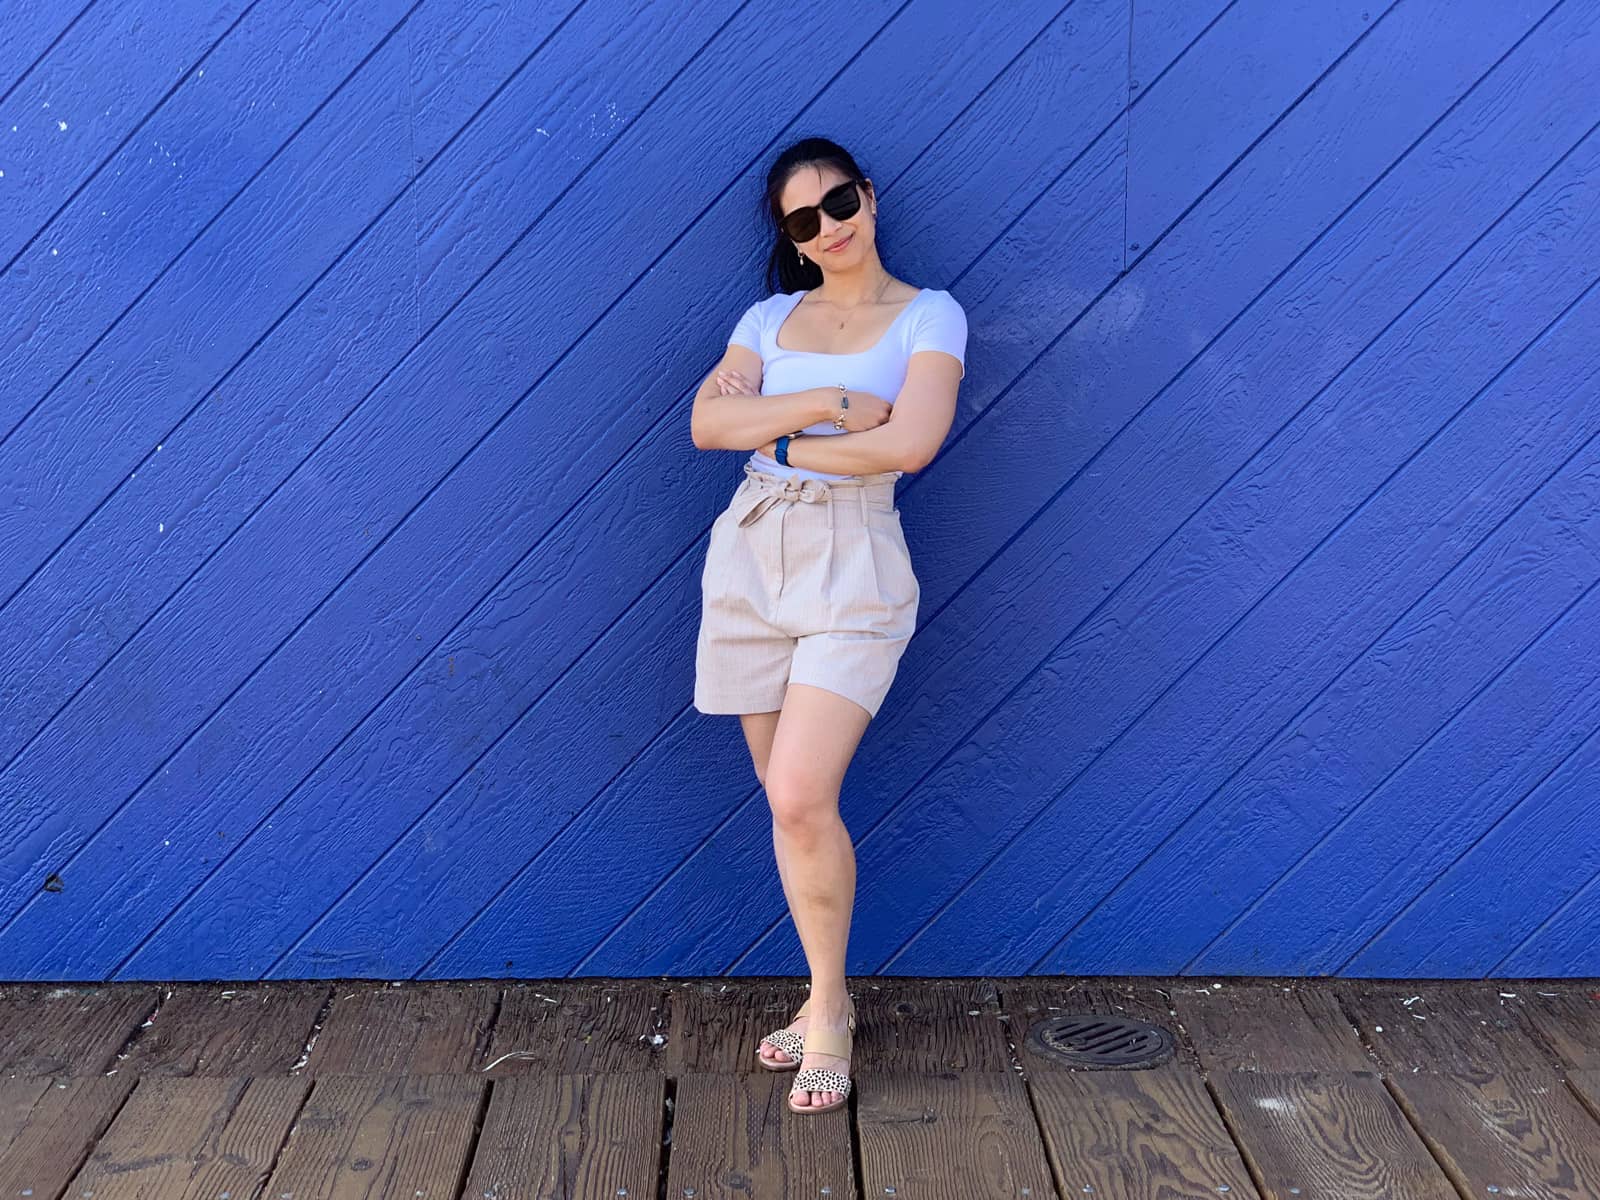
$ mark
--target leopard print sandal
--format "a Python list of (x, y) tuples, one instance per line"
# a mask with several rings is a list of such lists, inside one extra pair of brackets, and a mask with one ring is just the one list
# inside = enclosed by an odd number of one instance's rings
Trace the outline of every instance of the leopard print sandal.
[[(848, 1101), (852, 1081), (849, 1075), (822, 1068), (808, 1068), (799, 1071), (789, 1094), (788, 1105), (791, 1111), (808, 1115), (829, 1112), (844, 1106)], [(847, 1017), (847, 1030), (841, 1034), (828, 1029), (808, 1030), (807, 1049), (815, 1052), (848, 1058), (852, 1052), (855, 1017), (853, 1010)], [(806, 1092), (830, 1092), (839, 1092), (840, 1099), (830, 1104), (798, 1106), (794, 1103), (795, 1095)]]
[[(763, 1069), (776, 1072), (797, 1070), (803, 1057), (805, 1047), (803, 1034), (783, 1027), (766, 1035), (760, 1040), (783, 1051), (790, 1056), (790, 1061), (782, 1063), (771, 1063), (757, 1051), (757, 1062)], [(808, 1014), (809, 996), (796, 1011), (791, 1021)], [(849, 1019), (853, 1030), (855, 1015), (855, 1005), (852, 997), (849, 1001)]]
[[(760, 1066), (769, 1071), (779, 1072), (798, 1069), (804, 1050), (803, 1034), (783, 1027), (765, 1035), (760, 1041), (774, 1046), (790, 1056), (790, 1062), (776, 1063), (770, 1062), (757, 1051), (757, 1061)], [(807, 1014), (809, 1003), (809, 997), (795, 1013), (793, 1020)]]

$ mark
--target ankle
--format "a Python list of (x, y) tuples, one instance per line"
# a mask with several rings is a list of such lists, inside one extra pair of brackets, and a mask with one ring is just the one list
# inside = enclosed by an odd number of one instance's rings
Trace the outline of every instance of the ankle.
[(837, 1016), (841, 1019), (850, 1009), (850, 994), (841, 983), (836, 989), (823, 990), (813, 986), (808, 999), (808, 1012), (813, 1013), (820, 1013), (824, 1016)]
[(832, 1025), (843, 1025), (853, 1010), (853, 1005), (847, 993), (842, 990), (834, 995), (829, 995), (813, 992), (809, 1001), (807, 1012), (813, 1019)]

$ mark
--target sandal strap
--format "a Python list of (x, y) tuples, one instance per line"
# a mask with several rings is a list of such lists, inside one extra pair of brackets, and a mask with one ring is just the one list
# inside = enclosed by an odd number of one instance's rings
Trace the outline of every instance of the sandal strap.
[[(798, 1060), (803, 1055), (804, 1049), (803, 1034), (786, 1028), (782, 1028), (764, 1036), (761, 1040), (771, 1044)], [(810, 996), (795, 1011), (793, 1020), (808, 1014)]]
[(797, 1060), (803, 1056), (805, 1048), (804, 1041), (801, 1035), (790, 1029), (779, 1029), (763, 1037), (762, 1041), (776, 1047)]
[(853, 1035), (848, 1031), (841, 1033), (828, 1029), (808, 1029), (804, 1044), (805, 1051), (826, 1054), (848, 1058), (852, 1052)]
[(835, 1071), (819, 1068), (807, 1068), (797, 1072), (790, 1094), (806, 1091), (827, 1091), (836, 1092), (842, 1095), (848, 1095), (852, 1085), (852, 1080), (848, 1075)]
[[(843, 1057), (850, 1057), (849, 1040), (856, 1028), (857, 1023), (854, 1000), (850, 998), (847, 1016), (848, 1034), (841, 1035), (825, 1030), (820, 1030), (811, 1035), (811, 1046), (821, 1052)], [(802, 1058), (807, 1047), (806, 1035), (786, 1028), (781, 1028), (764, 1036), (761, 1040), (778, 1048), (796, 1060)], [(809, 997), (795, 1011), (795, 1019), (808, 1015)]]

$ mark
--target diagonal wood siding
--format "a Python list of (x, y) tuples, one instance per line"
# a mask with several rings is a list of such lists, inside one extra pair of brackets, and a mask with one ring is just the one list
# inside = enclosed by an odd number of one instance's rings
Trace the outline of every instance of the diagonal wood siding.
[(971, 330), (959, 416), (940, 458), (899, 492), (923, 594), (918, 634), (847, 778), (842, 807), (859, 855), (850, 972), (927, 975), (1052, 973), (1592, 977), (1600, 958), (1600, 7), (1585, 0), (1247, 0), (1022, 2), (976, 11), (940, 0), (891, 4), (649, 3), (296, 5), (267, 1), (192, 7), (92, 3), (71, 16), (32, 2), (0, 34), (0, 978), (34, 979), (793, 974), (805, 968), (771, 860), (770, 820), (735, 721), (689, 707), (704, 539), (745, 457), (690, 446), (689, 398), (758, 287), (768, 243), (753, 217), (766, 161), (792, 138), (823, 131), (856, 151), (884, 197), (881, 252), (896, 275), (958, 296)]

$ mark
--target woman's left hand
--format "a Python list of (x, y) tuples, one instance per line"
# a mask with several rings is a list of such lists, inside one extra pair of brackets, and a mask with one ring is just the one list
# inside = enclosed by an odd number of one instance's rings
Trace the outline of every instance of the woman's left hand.
[(771, 459), (776, 459), (776, 453), (777, 439), (772, 439), (758, 448), (759, 453)]

